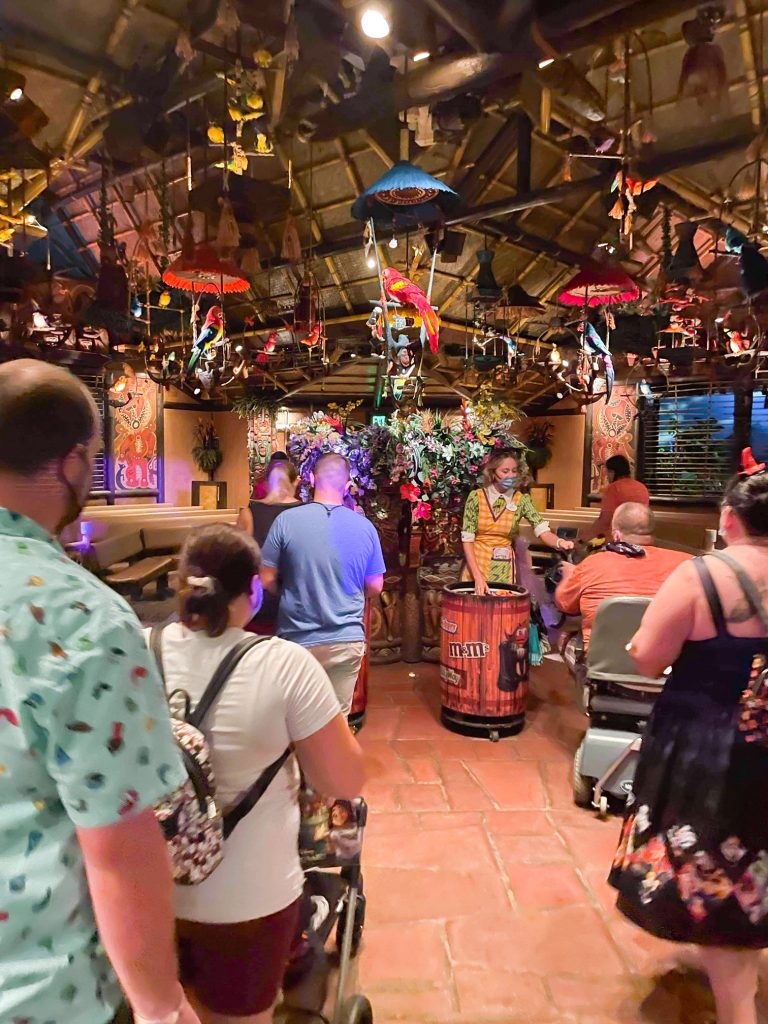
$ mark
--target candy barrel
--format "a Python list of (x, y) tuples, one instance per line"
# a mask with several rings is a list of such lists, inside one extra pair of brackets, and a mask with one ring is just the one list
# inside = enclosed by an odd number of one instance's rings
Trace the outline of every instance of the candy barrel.
[(524, 725), (528, 688), (528, 638), (530, 614), (530, 598), (527, 590), (518, 586), (494, 584), (491, 596), (475, 596), (473, 583), (454, 583), (444, 589), (441, 618), (441, 720), (448, 729), (467, 735), (495, 738), (520, 732)]
[(370, 649), (371, 605), (370, 600), (365, 601), (364, 623), (366, 642), (365, 651), (356, 682), (349, 714), (348, 721), (351, 728), (357, 732), (364, 724), (367, 706), (368, 686), (369, 653)]

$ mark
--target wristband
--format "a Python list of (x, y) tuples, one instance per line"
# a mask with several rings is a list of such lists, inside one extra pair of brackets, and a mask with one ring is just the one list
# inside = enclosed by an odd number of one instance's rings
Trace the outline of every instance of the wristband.
[(146, 1018), (134, 1012), (134, 1024), (178, 1024), (182, 1009), (184, 998), (182, 993), (178, 1008), (174, 1011), (161, 1018)]

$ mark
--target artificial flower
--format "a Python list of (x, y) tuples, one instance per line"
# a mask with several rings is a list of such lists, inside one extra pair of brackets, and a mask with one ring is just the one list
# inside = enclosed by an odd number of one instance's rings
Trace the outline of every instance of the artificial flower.
[(432, 509), (429, 503), (421, 500), (414, 505), (413, 512), (413, 518), (416, 520), (430, 520), (432, 517)]

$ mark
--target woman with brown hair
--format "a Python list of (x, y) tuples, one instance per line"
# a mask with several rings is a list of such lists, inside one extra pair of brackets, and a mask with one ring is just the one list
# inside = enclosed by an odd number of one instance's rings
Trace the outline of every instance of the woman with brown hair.
[[(198, 886), (176, 887), (177, 932), (183, 984), (199, 1009), (202, 1024), (268, 1024), (295, 933), (303, 876), (298, 856), (298, 769), (292, 757), (226, 842), (223, 862)], [(360, 791), (363, 779), (362, 752), (349, 730), (328, 677), (311, 654), (290, 642), (270, 636), (248, 651), (238, 664), (205, 720), (204, 731), (211, 747), (218, 799), (223, 808), (233, 803), (290, 744), (311, 787), (322, 793), (352, 800)], [(167, 692), (184, 689), (194, 707), (223, 658), (248, 634), (244, 630), (261, 601), (258, 546), (244, 531), (218, 523), (196, 531), (185, 544), (179, 564), (181, 621), (165, 627), (160, 642)]]
[[(271, 527), (277, 517), (286, 510), (300, 503), (296, 495), (296, 488), (298, 473), (294, 464), (285, 457), (270, 462), (265, 480), (266, 490), (264, 497), (250, 501), (249, 506), (241, 509), (237, 523), (238, 527), (253, 537), (261, 550)], [(262, 635), (274, 635), (275, 631), (279, 598), (265, 591), (261, 608), (248, 625), (248, 630)]]
[(462, 537), (466, 566), (462, 576), (464, 580), (474, 580), (476, 595), (488, 595), (493, 584), (514, 584), (519, 576), (515, 555), (515, 542), (519, 533), (520, 522), (524, 519), (530, 523), (539, 541), (555, 549), (565, 551), (573, 548), (573, 543), (557, 537), (535, 507), (528, 491), (530, 483), (522, 453), (514, 449), (505, 448), (492, 453), (484, 465), (483, 486), (471, 492), (465, 504)]

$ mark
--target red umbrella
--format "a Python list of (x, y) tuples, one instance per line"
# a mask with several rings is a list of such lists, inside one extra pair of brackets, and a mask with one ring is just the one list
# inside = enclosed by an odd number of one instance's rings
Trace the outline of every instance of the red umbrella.
[(195, 246), (190, 256), (183, 253), (167, 268), (162, 277), (163, 282), (171, 287), (197, 293), (211, 293), (216, 294), (245, 292), (251, 285), (234, 262), (227, 260), (222, 260), (211, 246), (202, 243)]
[(607, 266), (595, 264), (583, 269), (570, 280), (558, 297), (559, 302), (567, 305), (596, 307), (636, 299), (639, 294), (639, 288), (620, 267)]

